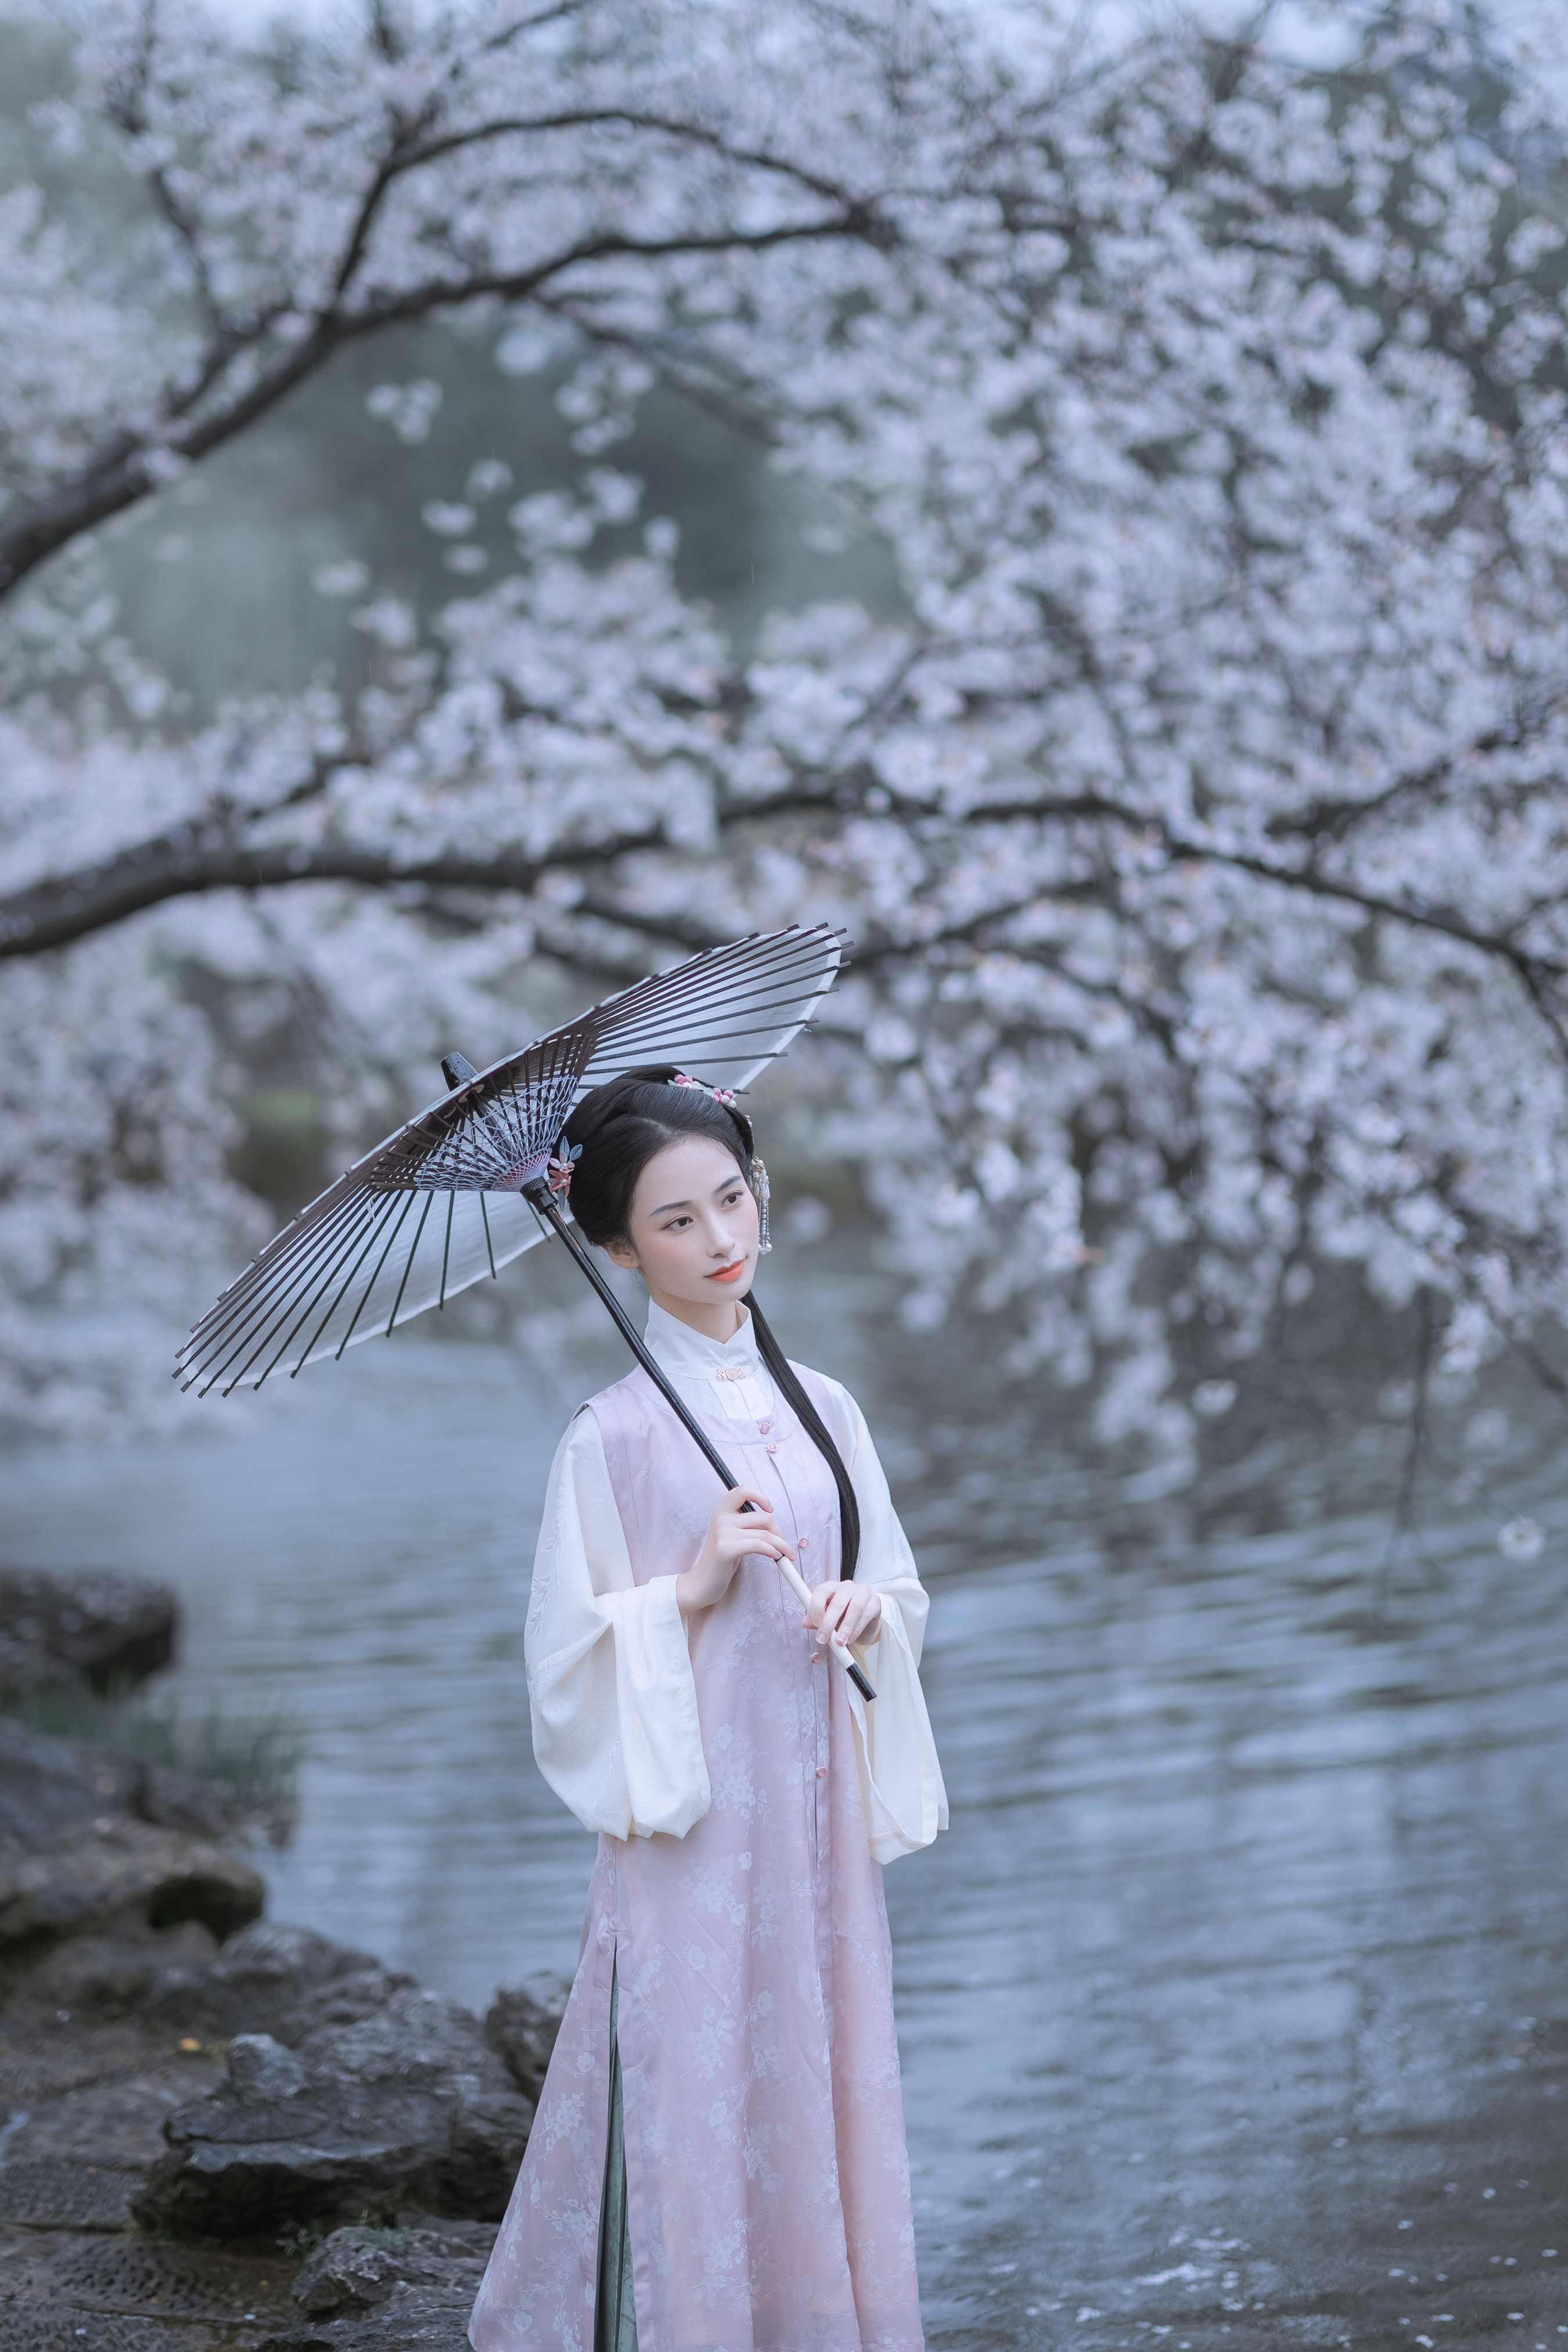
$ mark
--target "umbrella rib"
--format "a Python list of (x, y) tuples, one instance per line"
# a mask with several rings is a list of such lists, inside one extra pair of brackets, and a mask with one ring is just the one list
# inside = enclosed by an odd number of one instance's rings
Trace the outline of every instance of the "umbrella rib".
[(313, 1284), (305, 1306), (265, 1370), (253, 1385), (257, 1391), (287, 1351), (315, 1305), (321, 1286), (335, 1275), (338, 1266), (353, 1247), (355, 1235), (338, 1252), (330, 1267), (323, 1270), (320, 1283)]
[(488, 1211), (485, 1191), (479, 1190), (479, 1195), (490, 1271), (492, 1279), (498, 1278), (488, 1216)]
[(387, 1208), (380, 1213), (348, 1274), (290, 1374), (291, 1379), (296, 1377), (310, 1357), (342, 1301), (390, 1213), (390, 1202)]
[(334, 1360), (341, 1360), (363, 1311), (374, 1291), (390, 1250), (416, 1195), (410, 1191), (405, 1197), (404, 1204), (376, 1266), (374, 1275), (361, 1299), (342, 1340), (335, 1353)]
[(424, 1196), (424, 1205), (384, 1336), (391, 1336), (418, 1249), (424, 1228), (435, 1196), (433, 1192), (427, 1191)]
[(301, 1281), (308, 1282), (323, 1261), (331, 1263), (341, 1247), (351, 1247), (372, 1197), (362, 1191), (308, 1232), (297, 1237), (297, 1247), (259, 1274), (252, 1266), (231, 1289), (226, 1306), (220, 1298), (204, 1325), (193, 1334), (190, 1346), (211, 1357), (231, 1342), (243, 1345), (246, 1338), (256, 1334), (244, 1328), (257, 1314), (281, 1307), (284, 1311)]
[(360, 1176), (358, 1181), (337, 1201), (332, 1197), (356, 1171), (353, 1167), (316, 1201), (311, 1202), (258, 1253), (222, 1297), (230, 1296), (243, 1283), (271, 1273), (287, 1262), (301, 1244), (314, 1240), (362, 1198), (368, 1188), (368, 1176)]
[[(293, 1265), (280, 1282), (250, 1279), (244, 1297), (235, 1300), (231, 1310), (212, 1331), (194, 1333), (190, 1346), (198, 1363), (195, 1377), (209, 1372), (202, 1395), (227, 1372), (240, 1350), (254, 1339), (252, 1353), (231, 1384), (236, 1386), (280, 1320), (291, 1311), (301, 1282), (309, 1285), (317, 1276), (321, 1260)], [(355, 1234), (342, 1234), (342, 1219), (336, 1216), (322, 1225), (330, 1238), (321, 1255), (333, 1267), (354, 1241)]]
[[(569, 1044), (585, 1027), (592, 1027), (596, 1046), (627, 1026), (637, 1027), (649, 1011), (675, 1011), (685, 1000), (721, 985), (726, 972), (736, 959), (753, 964), (759, 953), (751, 940), (742, 940), (700, 955), (669, 972), (653, 974), (595, 1007), (574, 1023), (538, 1042), (542, 1045)], [(834, 933), (813, 932), (792, 937), (782, 934), (783, 945), (766, 951), (765, 961), (778, 965), (805, 950), (805, 961), (815, 960), (824, 937), (837, 937)]]
[(609, 1045), (623, 1046), (629, 1041), (669, 1027), (673, 1021), (694, 1025), (710, 1017), (729, 1019), (741, 1013), (757, 1016), (769, 1012), (787, 1018), (805, 993), (818, 999), (831, 985), (837, 970), (837, 958), (830, 967), (816, 963), (793, 973), (760, 976), (737, 990), (693, 992), (686, 995), (628, 1009), (628, 1017), (604, 1024), (595, 1039), (595, 1053)]
[(264, 1278), (272, 1276), (279, 1268), (287, 1265), (294, 1251), (305, 1243), (319, 1244), (323, 1234), (329, 1234), (364, 1201), (363, 1190), (357, 1188), (315, 1225), (294, 1234), (287, 1253), (281, 1251), (263, 1268), (259, 1256), (235, 1279), (192, 1333), (181, 1353), (185, 1354), (198, 1344), (207, 1350), (227, 1335), (236, 1317), (243, 1320), (262, 1290)]
[[(226, 1397), (245, 1378), (280, 1322), (290, 1313), (296, 1301), (286, 1295), (289, 1286), (285, 1286), (285, 1298), (266, 1298), (260, 1302), (265, 1310), (262, 1329), (250, 1354), (223, 1392)], [(309, 1266), (302, 1270), (309, 1292), (304, 1307), (270, 1363), (254, 1385), (258, 1389), (289, 1344), (295, 1333), (311, 1310), (319, 1295), (316, 1267)], [(353, 1246), (354, 1236), (351, 1236), (331, 1259), (327, 1280)], [(237, 1346), (246, 1345), (243, 1337)]]
[(233, 1341), (243, 1346), (251, 1319), (281, 1294), (285, 1297), (324, 1254), (329, 1256), (346, 1230), (351, 1239), (355, 1221), (366, 1209), (368, 1195), (358, 1188), (317, 1223), (295, 1235), (288, 1254), (277, 1256), (265, 1268), (254, 1264), (233, 1284), (193, 1333), (185, 1349), (210, 1359)]
[(729, 987), (673, 992), (668, 999), (628, 1009), (620, 1019), (603, 1024), (605, 1035), (635, 1032), (655, 1018), (690, 1013), (710, 1007), (726, 1009), (766, 1003), (786, 1007), (806, 988), (830, 984), (838, 964), (837, 954), (832, 964), (815, 958), (793, 969), (751, 973)]
[(457, 1193), (455, 1190), (448, 1192), (448, 1207), (443, 1254), (440, 1289), (437, 1304), (439, 1311), (444, 1311), (445, 1296), (449, 1259), (451, 1234)]

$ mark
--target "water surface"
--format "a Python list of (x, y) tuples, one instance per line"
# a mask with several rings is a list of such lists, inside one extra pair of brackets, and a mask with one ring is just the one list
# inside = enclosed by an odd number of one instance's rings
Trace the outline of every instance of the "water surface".
[[(1259, 1368), (1252, 1418), (1194, 1502), (1108, 1480), (1032, 1385), (1002, 1377), (983, 1336), (910, 1349), (879, 1278), (831, 1250), (771, 1283), (790, 1349), (849, 1380), (871, 1415), (935, 1594), (925, 1678), (953, 1807), (949, 1836), (888, 1872), (928, 2332), (933, 2347), (1164, 2346), (1204, 2352), (1293, 2345), (1568, 2347), (1568, 1902), (1562, 1868), (1568, 1819), (1568, 1490), (1548, 1409), (1512, 1391), (1436, 1433), (1418, 1546), (1388, 1561), (1404, 1438), (1363, 1382), (1328, 1408)], [(263, 1855), (277, 1916), (308, 1921), (481, 2007), (498, 1983), (572, 1969), (593, 1846), (540, 1782), (530, 1754), (521, 1642), (543, 1473), (573, 1399), (622, 1369), (611, 1339), (560, 1300), (521, 1350), (399, 1335), (259, 1400), (235, 1399), (179, 1437), (118, 1449), (26, 1448), (0, 1464), (11, 1557), (36, 1566), (115, 1565), (167, 1578), (185, 1604), (183, 1688), (284, 1700), (309, 1728), (300, 1826), (286, 1851)], [(1499, 1520), (1528, 1514), (1545, 1533), (1531, 1560), (1499, 1549)]]

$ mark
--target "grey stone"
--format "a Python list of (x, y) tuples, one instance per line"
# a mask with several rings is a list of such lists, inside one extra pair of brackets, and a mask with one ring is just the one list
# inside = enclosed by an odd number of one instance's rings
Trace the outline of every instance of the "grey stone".
[[(165, 1987), (199, 1983), (220, 1948), (211, 1930), (192, 1920), (160, 1931), (135, 1925), (115, 1936), (79, 1937), (52, 1947), (26, 1979), (27, 1991), (56, 2008), (130, 2011), (146, 2005), (159, 2005)], [(168, 2021), (184, 2023), (188, 2001)]]
[(47, 1852), (71, 1834), (106, 1818), (124, 1817), (200, 1836), (219, 1837), (237, 1825), (245, 1811), (237, 1801), (167, 1769), (70, 1739), (34, 1732), (15, 1722), (0, 1719), (0, 1843), (33, 1852)]
[(379, 2230), (353, 2227), (335, 2231), (307, 2262), (293, 2282), (292, 2294), (300, 2309), (313, 2318), (355, 2315), (391, 2301), (399, 2284), (437, 2291), (443, 2297), (454, 2292), (471, 2305), (488, 2256), (489, 2245), (467, 2244), (436, 2230), (415, 2228)]
[[(258, 1919), (233, 1937), (204, 1977), (189, 2016), (214, 2037), (263, 2032), (292, 2048), (320, 2026), (353, 2024), (372, 2015), (415, 1981), (407, 1975), (384, 1969), (373, 1957), (308, 1929)], [(174, 2016), (173, 1993), (164, 1996), (165, 2013)]]
[(216, 1843), (131, 1819), (103, 1816), (97, 1823), (43, 1852), (31, 1852), (14, 1844), (0, 1848), (0, 1951), (15, 1952), (120, 1926), (157, 1929), (195, 1919), (221, 1940), (260, 1915), (266, 1893), (258, 1874), (231, 1852)]
[(163, 2126), (168, 2152), (157, 2163), (135, 2210), (143, 2225), (184, 2235), (261, 2239), (303, 2222), (378, 2221), (411, 2207), (437, 2214), (496, 2221), (504, 2210), (534, 2112), (472, 2014), (434, 1994), (406, 1987), (354, 2023), (316, 2025), (294, 2047), (300, 2074), (285, 2087), (276, 2061), (244, 2059), (213, 2095), (176, 2110)]
[(482, 2273), (481, 2263), (453, 2261), (440, 2280), (413, 2282), (400, 2279), (393, 2284), (386, 2300), (369, 2308), (313, 2316), (300, 2315), (291, 2329), (261, 2335), (254, 2352), (468, 2352), (467, 2325)]
[(0, 1720), (0, 1842), (29, 1851), (43, 1852), (100, 1818), (134, 1814), (145, 1770), (138, 1760), (97, 1754), (73, 1742), (28, 1731), (16, 1722)]
[(305, 2064), (294, 2051), (262, 2032), (237, 2036), (230, 2044), (228, 2054), (229, 2080), (240, 2098), (251, 2104), (264, 2104), (293, 2097), (304, 2090), (308, 2077)]
[(519, 2086), (537, 2105), (564, 2010), (565, 1987), (556, 2006), (549, 2005), (524, 1987), (500, 1990), (483, 2021), (488, 2042), (501, 2054)]
[(171, 1661), (178, 1625), (178, 1604), (169, 1589), (110, 1571), (85, 1570), (61, 1575), (0, 1568), (0, 1694), (15, 1694), (53, 1685), (86, 1681), (101, 1693), (117, 1684), (139, 1682)]

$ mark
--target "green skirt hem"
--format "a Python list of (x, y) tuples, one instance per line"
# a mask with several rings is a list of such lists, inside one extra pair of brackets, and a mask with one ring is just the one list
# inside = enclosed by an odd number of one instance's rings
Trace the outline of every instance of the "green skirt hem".
[(637, 2326), (627, 2213), (623, 2094), (618, 2042), (618, 1978), (613, 1978), (610, 2013), (610, 2084), (608, 2127), (599, 2226), (594, 2352), (637, 2352)]

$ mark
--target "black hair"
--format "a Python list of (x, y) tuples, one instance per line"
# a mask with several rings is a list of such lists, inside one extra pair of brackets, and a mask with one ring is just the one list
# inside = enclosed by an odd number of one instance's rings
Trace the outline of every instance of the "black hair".
[[(574, 1108), (564, 1128), (569, 1146), (582, 1148), (573, 1170), (570, 1203), (574, 1220), (590, 1244), (629, 1239), (630, 1209), (636, 1185), (647, 1163), (669, 1144), (688, 1136), (710, 1139), (730, 1151), (750, 1183), (754, 1150), (752, 1126), (740, 1108), (717, 1101), (703, 1087), (677, 1085), (675, 1065), (658, 1065), (636, 1068), (591, 1090)], [(763, 1362), (827, 1464), (839, 1494), (841, 1579), (854, 1578), (861, 1536), (859, 1512), (849, 1472), (816, 1406), (785, 1357), (753, 1294), (746, 1296)]]

